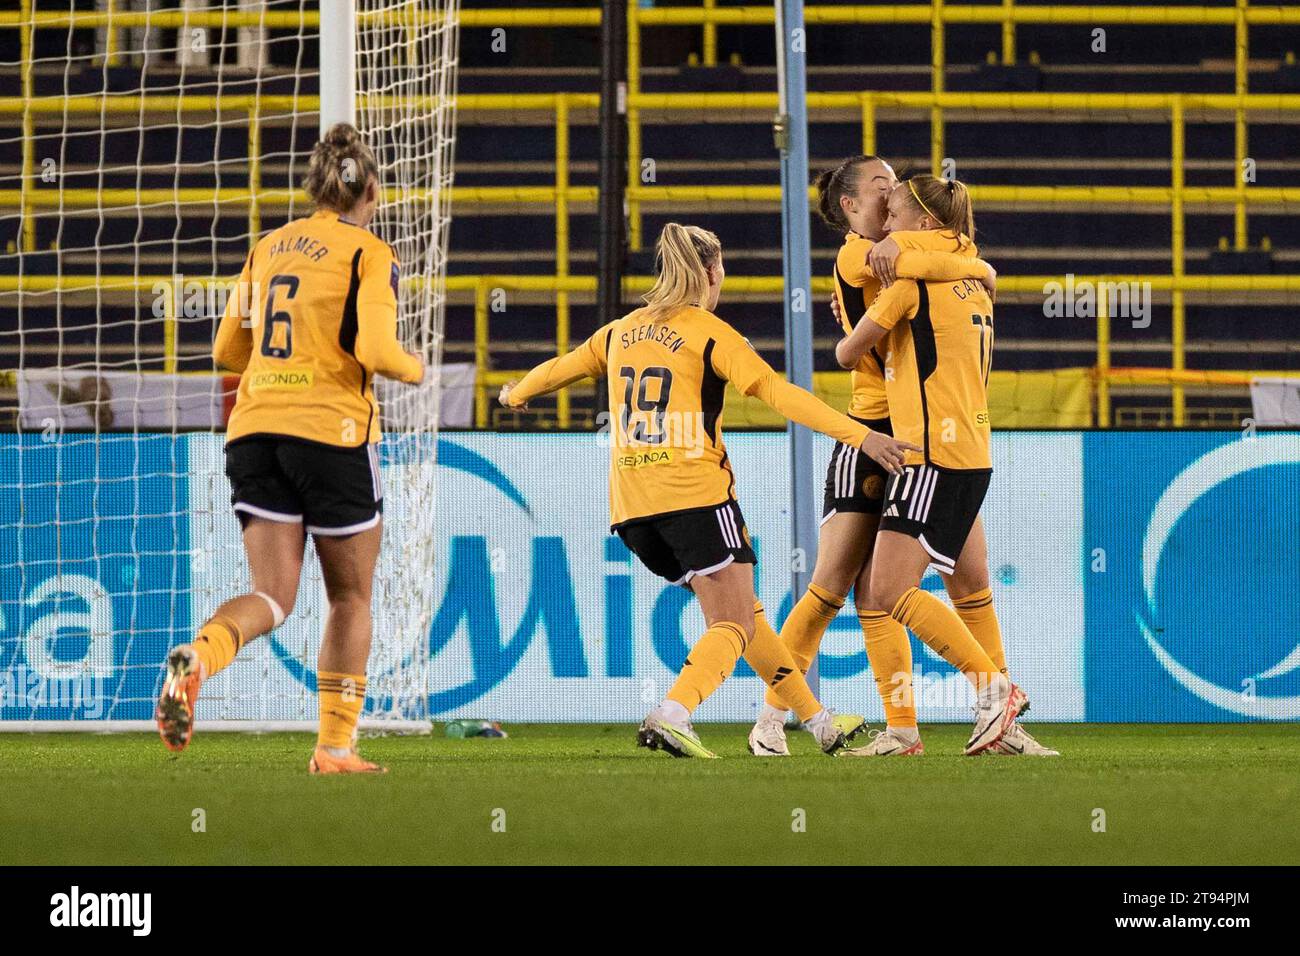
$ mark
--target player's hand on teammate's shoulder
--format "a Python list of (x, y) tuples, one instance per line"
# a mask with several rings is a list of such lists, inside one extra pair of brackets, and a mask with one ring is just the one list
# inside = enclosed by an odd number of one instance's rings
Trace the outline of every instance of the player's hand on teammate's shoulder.
[(519, 406), (512, 406), (509, 401), (509, 395), (512, 389), (518, 384), (517, 380), (510, 380), (502, 386), (498, 398), (499, 404), (508, 408), (513, 407), (528, 408), (526, 403)]
[(872, 245), (867, 258), (867, 264), (884, 289), (892, 285), (896, 278), (895, 268), (897, 260), (901, 252), (897, 242), (891, 235)]
[(891, 474), (901, 474), (906, 450), (921, 451), (920, 447), (874, 430), (869, 432), (860, 449)]
[(837, 324), (842, 326), (843, 322), (843, 317), (837, 297), (833, 295), (830, 298), (830, 305), (835, 320)]

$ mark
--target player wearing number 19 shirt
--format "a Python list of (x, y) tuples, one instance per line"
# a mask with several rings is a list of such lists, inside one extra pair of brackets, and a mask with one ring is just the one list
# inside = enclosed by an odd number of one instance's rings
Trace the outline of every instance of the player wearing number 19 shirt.
[(317, 745), (307, 767), (311, 773), (383, 772), (355, 752), (356, 729), (365, 698), (367, 663), (371, 640), (371, 589), (381, 541), (382, 488), (376, 446), (381, 436), (373, 383), (376, 374), (417, 384), (425, 372), (419, 357), (405, 353), (397, 337), (398, 265), (389, 246), (367, 229), (382, 195), (376, 159), (353, 126), (336, 123), (315, 146), (303, 186), (318, 208), (312, 216), (289, 223), (262, 238), (248, 256), (216, 335), (212, 354), (217, 365), (240, 373), (238, 392), (227, 430), (226, 467), (252, 580), (250, 592), (229, 599), (204, 623), (194, 641), (171, 649), (155, 716), (161, 735), (170, 750), (183, 750), (191, 739), (200, 684), (228, 666), (247, 642), (278, 627), (293, 608), (299, 586), (306, 536), (313, 536), (330, 606), (316, 672), (320, 719)]
[(612, 528), (650, 571), (695, 592), (710, 628), (691, 651), (675, 684), (638, 730), (639, 744), (678, 756), (711, 756), (690, 727), (690, 713), (723, 682), (742, 655), (769, 686), (778, 685), (827, 753), (837, 752), (862, 725), (860, 717), (836, 717), (822, 708), (755, 600), (753, 580), (754, 553), (736, 497), (736, 480), (720, 430), (725, 388), (729, 382), (742, 394), (757, 397), (790, 419), (861, 448), (896, 469), (906, 446), (842, 415), (778, 375), (734, 328), (713, 313), (723, 280), (721, 247), (714, 233), (669, 222), (657, 243), (659, 281), (646, 297), (647, 305), (600, 329), (580, 347), (531, 371), (522, 381), (503, 390), (502, 403), (514, 407), (587, 377), (606, 381), (612, 429), (609, 487)]

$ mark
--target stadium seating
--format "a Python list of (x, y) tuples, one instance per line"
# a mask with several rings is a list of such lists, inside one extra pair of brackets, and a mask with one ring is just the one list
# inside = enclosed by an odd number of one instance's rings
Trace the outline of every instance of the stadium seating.
[[(480, 276), (590, 276), (595, 272), (596, 91), (596, 26), (542, 30), (511, 26), (507, 54), (491, 53), (489, 32), (497, 11), (475, 4), (463, 36), (447, 357), (478, 361), (499, 378), (556, 351), (557, 303), (568, 312), (567, 341), (576, 342), (597, 324), (592, 292), (511, 291), (508, 313), (491, 316), (485, 357), (474, 288)], [(234, 274), (242, 262), (249, 201), (177, 203), (166, 198), (174, 188), (248, 190), (251, 176), (264, 192), (254, 211), (265, 230), (305, 208), (285, 202), (301, 176), (308, 141), (292, 139), (287, 110), (271, 105), (258, 114), (265, 162), (249, 165), (247, 111), (173, 128), (132, 126), (89, 136), (99, 116), (66, 118), (57, 108), (35, 114), (37, 129), (81, 129), (65, 140), (63, 187), (153, 194), (110, 216), (41, 217), (30, 240), (20, 234), (18, 189), (0, 190), (0, 239), (11, 252), (26, 241), (25, 277), (77, 273), (79, 258), (57, 248), (100, 248), (101, 269), (111, 274)], [(1124, 201), (980, 201), (978, 187), (1169, 187), (1172, 127), (1166, 110), (1082, 109), (945, 109), (942, 144), (961, 178), (976, 186), (981, 248), (1005, 276), (1176, 274), (1168, 204)], [(1022, 24), (1014, 36), (1017, 67), (1008, 60), (1002, 25), (983, 23), (945, 29), (943, 87), (949, 94), (1028, 86), (1038, 92), (1232, 94), (1237, 84), (1232, 26), (1108, 26), (1106, 57), (1092, 53), (1087, 25)], [(647, 274), (645, 249), (664, 220), (688, 220), (717, 230), (728, 250), (728, 272), (735, 278), (780, 276), (780, 211), (770, 189), (779, 181), (769, 108), (639, 110), (640, 155), (654, 159), (656, 187), (767, 186), (761, 198), (633, 201), (643, 250), (632, 250), (630, 273)], [(1171, 294), (1156, 291), (1151, 330), (1111, 325), (1108, 362), (1115, 367), (1298, 371), (1293, 286), (1290, 291), (1188, 292), (1185, 298), (1185, 354), (1175, 357)], [(640, 27), (638, 76), (641, 94), (768, 93), (775, 89), (770, 23), (702, 28), (698, 24)], [(930, 24), (822, 23), (814, 13), (809, 13), (810, 92), (927, 92), (934, 88)], [(1186, 201), (1185, 273), (1296, 273), (1300, 226), (1293, 202), (1250, 203), (1244, 236), (1234, 221), (1233, 203)], [(1095, 318), (1044, 319), (1040, 289), (1005, 294), (998, 314), (1000, 371), (1092, 367), (1098, 363), (1099, 335)], [(171, 356), (159, 323), (140, 324), (139, 296), (126, 291), (103, 294), (101, 324), (61, 321), (64, 356), (97, 346), (103, 356), (144, 336), (157, 338), (157, 368), (205, 368), (212, 317), (180, 320)], [(1219, 424), (1240, 420), (1249, 405), (1244, 383), (1215, 387), (1188, 382), (1186, 418), (1179, 422), (1169, 381), (1131, 390), (1102, 424)], [(1234, 111), (1188, 109), (1185, 128), (1185, 185), (1225, 189), (1234, 186)], [(1257, 167), (1252, 190), (1291, 188), (1300, 147), (1300, 111), (1290, 105), (1249, 115), (1249, 155)], [(929, 109), (880, 106), (873, 121), (877, 150), (901, 166), (930, 170), (932, 129)], [(1283, 27), (1252, 25), (1246, 80), (1251, 94), (1298, 89)], [(780, 368), (782, 331), (778, 291), (728, 295), (724, 313)], [(813, 170), (863, 149), (862, 110), (813, 107), (809, 120)], [(508, 99), (523, 94), (589, 94), (567, 113), (566, 180), (582, 197), (512, 203), (502, 188), (556, 187), (556, 105)], [(52, 299), (26, 301), (27, 363), (55, 362), (56, 309)], [(313, 97), (314, 78), (298, 79), (286, 63), (262, 80), (262, 97)], [(3, 139), (18, 141), (20, 73), (0, 69)], [(89, 67), (66, 81), (73, 92), (90, 96), (115, 87), (115, 71)], [(813, 276), (828, 275), (837, 238), (815, 225)], [(481, 404), (479, 424), (572, 424), (567, 412), (497, 419)], [(819, 304), (818, 369), (832, 368), (830, 317)], [(40, 72), (32, 79), (38, 98), (62, 97), (64, 75)], [(1155, 54), (1145, 40), (1153, 29), (1179, 30), (1180, 43)], [(137, 157), (174, 157), (180, 171), (164, 166), (140, 173)], [(161, 96), (175, 79), (164, 67), (148, 74)], [(567, 258), (557, 257), (559, 220), (567, 220)], [(11, 184), (22, 163), (17, 154), (2, 159)], [(13, 52), (14, 30), (0, 30), (0, 42)], [(1218, 254), (1222, 243), (1254, 258)], [(250, 92), (226, 81), (223, 96)], [(65, 297), (64, 310), (90, 300)]]

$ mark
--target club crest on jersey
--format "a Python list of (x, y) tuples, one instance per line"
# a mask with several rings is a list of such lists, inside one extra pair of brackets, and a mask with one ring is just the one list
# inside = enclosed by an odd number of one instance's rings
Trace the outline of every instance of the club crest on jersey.
[(277, 371), (256, 373), (250, 376), (249, 388), (252, 392), (273, 390), (278, 391), (297, 391), (306, 390), (312, 387), (314, 380), (314, 373), (308, 369), (297, 371)]

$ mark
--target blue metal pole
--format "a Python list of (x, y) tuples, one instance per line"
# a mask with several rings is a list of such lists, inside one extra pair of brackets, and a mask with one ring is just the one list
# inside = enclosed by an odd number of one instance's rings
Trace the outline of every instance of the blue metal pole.
[[(776, 31), (779, 103), (775, 124), (776, 144), (781, 156), (785, 349), (787, 377), (792, 383), (811, 390), (813, 373), (811, 276), (808, 190), (809, 185), (806, 95), (806, 37), (803, 0), (776, 0)], [(800, 598), (809, 583), (816, 550), (818, 532), (812, 464), (812, 433), (792, 423), (788, 425), (791, 479), (791, 583), (794, 600)], [(807, 677), (816, 694), (819, 682), (815, 659)]]

